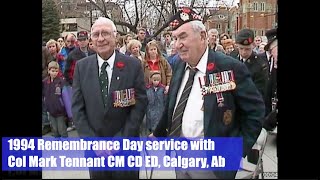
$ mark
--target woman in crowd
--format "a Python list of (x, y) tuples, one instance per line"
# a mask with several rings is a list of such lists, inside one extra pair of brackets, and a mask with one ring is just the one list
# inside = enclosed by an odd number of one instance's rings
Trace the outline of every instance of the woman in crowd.
[(141, 50), (142, 45), (141, 42), (135, 39), (131, 39), (127, 45), (127, 50), (130, 54), (130, 56), (134, 57), (140, 60), (141, 64), (143, 63), (145, 55)]
[(149, 84), (149, 78), (152, 73), (156, 72), (160, 72), (161, 78), (161, 84), (165, 85), (166, 86), (165, 91), (165, 93), (167, 93), (169, 89), (170, 82), (172, 74), (172, 70), (170, 65), (166, 59), (165, 59), (160, 51), (160, 48), (158, 47), (158, 43), (154, 40), (147, 43), (146, 47), (146, 51), (145, 58), (143, 62), (143, 67), (145, 78), (146, 85), (147, 84)]

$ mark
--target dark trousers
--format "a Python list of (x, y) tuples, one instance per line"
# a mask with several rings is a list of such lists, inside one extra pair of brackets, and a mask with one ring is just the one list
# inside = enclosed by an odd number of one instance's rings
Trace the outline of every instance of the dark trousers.
[(67, 126), (65, 124), (65, 116), (63, 116), (53, 117), (53, 116), (49, 114), (49, 119), (51, 123), (52, 127), (53, 135), (55, 137), (68, 137)]
[(256, 165), (258, 163), (259, 157), (259, 150), (253, 149), (251, 149), (248, 154), (247, 156), (248, 162), (249, 162)]
[[(129, 171), (109, 171), (99, 170), (91, 168), (89, 168), (90, 179), (139, 179), (139, 170)], [(97, 157), (94, 151), (85, 151), (85, 157)], [(105, 163), (106, 165), (107, 166), (108, 166), (106, 161)], [(105, 160), (107, 161), (107, 159)], [(109, 167), (105, 167), (107, 168)]]
[(139, 179), (139, 171), (104, 171), (90, 170), (90, 167), (89, 169), (90, 179)]

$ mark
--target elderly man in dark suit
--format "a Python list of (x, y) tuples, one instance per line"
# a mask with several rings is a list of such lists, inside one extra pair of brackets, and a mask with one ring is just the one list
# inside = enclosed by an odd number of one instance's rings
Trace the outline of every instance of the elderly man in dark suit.
[[(74, 74), (73, 85), (72, 110), (74, 121), (80, 138), (91, 137), (112, 137), (116, 136), (131, 137), (139, 137), (139, 128), (144, 116), (147, 105), (147, 99), (143, 72), (139, 61), (115, 51), (116, 45), (116, 27), (110, 19), (101, 17), (96, 20), (91, 29), (91, 37), (97, 53), (96, 55), (92, 55), (77, 61)], [(139, 171), (128, 172), (104, 171), (96, 171), (90, 170), (90, 177), (93, 179), (121, 178), (123, 176), (130, 178), (139, 178)], [(95, 151), (95, 155), (100, 156), (107, 156), (113, 153), (109, 151)]]
[[(184, 137), (188, 138), (207, 137), (243, 137), (243, 157), (245, 157), (256, 141), (261, 131), (265, 108), (263, 99), (252, 80), (250, 73), (246, 65), (235, 59), (220, 52), (214, 52), (208, 49), (207, 35), (205, 27), (201, 21), (201, 17), (192, 10), (188, 8), (183, 8), (173, 17), (170, 24), (173, 29), (172, 35), (175, 40), (175, 46), (182, 61), (178, 61), (171, 81), (171, 85), (168, 96), (168, 102), (163, 116), (153, 134), (149, 135), (151, 137)], [(193, 171), (185, 170), (176, 172), (177, 179), (203, 178), (208, 179), (224, 178), (223, 179), (235, 178), (236, 171)], [(211, 87), (218, 89), (215, 93), (204, 90)], [(221, 90), (221, 85), (227, 86), (227, 89)]]

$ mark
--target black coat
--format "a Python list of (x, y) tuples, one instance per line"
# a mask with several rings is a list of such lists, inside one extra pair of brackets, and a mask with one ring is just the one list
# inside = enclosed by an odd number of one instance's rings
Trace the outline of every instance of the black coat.
[[(247, 67), (249, 70), (253, 81), (259, 91), (263, 97), (263, 99), (266, 99), (266, 89), (269, 75), (268, 64), (267, 62), (262, 59), (253, 52), (252, 53), (251, 55), (244, 63)], [(237, 51), (235, 51), (231, 53), (231, 56), (239, 60), (240, 60), (239, 57), (240, 57)]]
[[(67, 82), (71, 85), (72, 85), (74, 70), (76, 62), (77, 61), (86, 57), (86, 55), (85, 53), (81, 51), (79, 47), (77, 47), (71, 51), (68, 56), (66, 60), (65, 68), (64, 72), (64, 76)], [(95, 52), (89, 49), (88, 50), (88, 56), (95, 54)]]
[[(235, 90), (227, 91), (222, 93), (225, 99), (224, 103), (226, 107), (230, 108), (232, 115), (230, 124), (225, 124), (224, 115), (225, 108), (220, 108), (217, 103), (216, 94), (209, 94), (204, 96), (204, 117), (203, 121), (204, 133), (204, 137), (237, 137), (241, 136), (243, 139), (243, 157), (245, 157), (256, 141), (262, 129), (262, 123), (265, 112), (265, 108), (261, 94), (258, 91), (250, 77), (249, 72), (245, 65), (236, 60), (235, 59), (220, 52), (214, 52), (209, 50), (207, 65), (213, 63), (215, 68), (206, 71), (206, 78), (210, 74), (222, 72), (228, 70), (232, 70), (234, 74), (236, 86)], [(172, 119), (179, 89), (184, 75), (186, 64), (184, 61), (178, 61), (175, 68), (173, 76), (171, 80), (167, 101), (163, 117), (161, 119), (153, 134), (157, 137), (166, 137), (171, 128)], [(234, 179), (237, 171), (214, 171), (216, 176), (223, 179)], [(202, 107), (193, 107), (197, 109)]]

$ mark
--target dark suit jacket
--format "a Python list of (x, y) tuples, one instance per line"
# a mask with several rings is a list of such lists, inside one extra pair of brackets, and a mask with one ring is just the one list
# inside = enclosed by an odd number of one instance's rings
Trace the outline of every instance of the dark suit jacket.
[(264, 61), (268, 66), (268, 78), (267, 82), (266, 87), (264, 98), (266, 109), (266, 116), (271, 112), (272, 100), (271, 101), (274, 92), (273, 87), (273, 86), (275, 87), (274, 83), (276, 83), (275, 72), (273, 66), (271, 72), (270, 71), (270, 65), (271, 65), (267, 56), (266, 52), (263, 53), (259, 54), (258, 53), (258, 57)]
[[(77, 128), (78, 133), (80, 137), (112, 137), (119, 133), (120, 136), (131, 137), (135, 137), (139, 135), (139, 128), (144, 116), (147, 105), (147, 99), (143, 72), (139, 61), (131, 57), (126, 56), (116, 51), (116, 53), (112, 77), (107, 102), (107, 106), (104, 108), (99, 80), (99, 72), (97, 55), (92, 55), (78, 61), (77, 61), (74, 74), (73, 87), (72, 108), (73, 118)], [(114, 107), (113, 102), (112, 91), (128, 89), (130, 88), (134, 88), (136, 101), (135, 105), (127, 107)], [(124, 67), (120, 68), (115, 65), (119, 62), (124, 62)]]
[[(215, 94), (204, 95), (204, 137), (243, 137), (243, 157), (245, 157), (256, 141), (262, 128), (262, 121), (264, 117), (265, 109), (264, 103), (262, 98), (251, 78), (250, 73), (245, 65), (239, 61), (222, 53), (218, 52), (209, 51), (208, 60), (207, 64), (214, 63), (215, 65), (213, 70), (206, 72), (206, 77), (210, 74), (228, 70), (233, 70), (235, 79), (236, 86), (235, 90), (228, 91), (223, 93), (225, 108), (218, 107)], [(168, 101), (164, 115), (153, 134), (157, 137), (166, 137), (168, 132), (170, 132), (172, 118), (177, 95), (184, 73), (186, 63), (180, 60), (177, 64), (172, 78), (171, 85), (168, 96)], [(213, 173), (222, 178), (235, 178), (236, 171), (222, 172), (224, 171), (216, 171)], [(228, 109), (232, 111), (232, 122), (226, 126), (223, 121), (223, 115), (225, 110)]]
[[(65, 63), (64, 77), (65, 77), (67, 82), (71, 85), (72, 85), (74, 70), (76, 62), (77, 61), (86, 57), (85, 53), (80, 50), (80, 47), (76, 47), (70, 52), (66, 60), (65, 59), (66, 65)], [(89, 49), (88, 50), (88, 56), (95, 54), (95, 52)]]
[[(263, 97), (265, 99), (267, 83), (269, 74), (268, 63), (253, 52), (249, 58), (249, 59), (246, 60), (244, 64), (246, 65), (251, 75), (253, 81), (259, 91)], [(235, 53), (231, 54), (231, 56), (237, 59), (239, 59), (238, 53), (237, 55), (235, 51)]]

